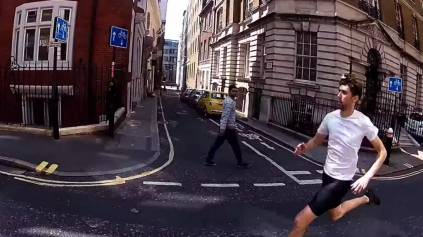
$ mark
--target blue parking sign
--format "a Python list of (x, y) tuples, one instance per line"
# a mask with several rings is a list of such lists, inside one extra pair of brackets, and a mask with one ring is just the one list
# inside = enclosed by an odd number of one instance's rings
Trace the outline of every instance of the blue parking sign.
[(114, 47), (123, 48), (127, 48), (129, 35), (129, 31), (125, 29), (113, 26), (111, 28), (110, 42), (110, 46)]
[(388, 91), (392, 92), (401, 93), (402, 93), (403, 78), (398, 78), (390, 77), (389, 80), (389, 84)]
[(59, 17), (56, 17), (56, 26), (54, 38), (62, 42), (67, 42), (68, 36), (68, 22), (63, 19)]

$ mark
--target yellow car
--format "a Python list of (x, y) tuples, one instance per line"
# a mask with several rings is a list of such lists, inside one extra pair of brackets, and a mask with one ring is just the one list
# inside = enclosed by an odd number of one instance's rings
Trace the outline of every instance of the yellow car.
[(227, 95), (227, 93), (215, 91), (205, 91), (199, 100), (198, 103), (197, 109), (199, 113), (207, 117), (207, 116), (212, 115), (218, 115), (222, 114), (223, 108), (223, 102)]

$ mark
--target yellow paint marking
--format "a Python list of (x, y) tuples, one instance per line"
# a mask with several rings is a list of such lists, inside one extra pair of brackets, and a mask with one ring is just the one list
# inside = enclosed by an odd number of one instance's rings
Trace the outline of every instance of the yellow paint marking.
[(362, 173), (365, 174), (366, 174), (366, 170), (365, 169), (361, 169)]
[(36, 167), (36, 172), (40, 173), (41, 172), (45, 169), (48, 164), (48, 162), (43, 161), (40, 165)]
[(160, 171), (166, 167), (171, 164), (174, 158), (174, 147), (167, 127), (162, 106), (161, 98), (159, 96), (160, 103), (160, 107), (162, 111), (162, 116), (164, 123), (163, 123), (169, 143), (169, 148), (170, 148), (168, 161), (161, 166), (153, 170), (149, 171), (136, 175), (123, 178), (116, 176), (116, 179), (108, 180), (104, 180), (88, 182), (78, 182), (60, 181), (52, 180), (37, 178), (29, 176), (22, 175), (18, 175), (1, 171), (0, 173), (5, 175), (12, 176), (17, 180), (42, 186), (57, 187), (90, 187), (107, 186), (111, 186), (123, 184), (127, 181), (138, 179), (144, 177), (151, 175)]
[(53, 173), (58, 167), (58, 165), (57, 164), (53, 164), (45, 171), (47, 175), (49, 175)]

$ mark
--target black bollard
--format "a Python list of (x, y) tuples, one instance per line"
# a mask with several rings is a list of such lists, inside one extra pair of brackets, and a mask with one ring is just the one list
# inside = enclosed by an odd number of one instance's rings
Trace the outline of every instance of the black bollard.
[(384, 145), (387, 152), (387, 156), (384, 162), (384, 165), (389, 165), (391, 152), (393, 137), (393, 129), (391, 128), (390, 127), (386, 133), (385, 143)]

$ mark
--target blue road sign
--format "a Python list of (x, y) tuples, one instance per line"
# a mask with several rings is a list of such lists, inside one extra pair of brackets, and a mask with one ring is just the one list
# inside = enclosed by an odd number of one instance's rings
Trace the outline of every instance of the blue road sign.
[(56, 17), (56, 26), (54, 38), (60, 41), (65, 42), (67, 41), (68, 37), (68, 22), (63, 19), (59, 17)]
[(403, 82), (402, 78), (398, 78), (390, 77), (389, 80), (389, 84), (388, 91), (393, 92), (401, 93), (402, 91), (402, 82)]
[(129, 35), (127, 34), (129, 34), (128, 30), (112, 26), (111, 29), (110, 42), (110, 46), (115, 47), (123, 48), (127, 48)]

